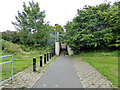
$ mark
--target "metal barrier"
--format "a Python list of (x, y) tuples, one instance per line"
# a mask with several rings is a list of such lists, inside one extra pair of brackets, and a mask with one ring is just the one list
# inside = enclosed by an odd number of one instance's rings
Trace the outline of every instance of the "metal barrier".
[[(7, 61), (7, 62), (0, 63), (0, 65), (2, 68), (3, 69), (0, 68), (2, 71), (0, 74), (2, 76), (3, 76), (2, 82), (1, 80), (0, 83), (1, 84), (5, 82), (6, 82), (11, 79), (11, 82), (13, 82), (13, 55), (8, 55), (6, 56), (1, 56), (0, 58), (11, 57), (11, 61)], [(8, 78), (7, 75), (8, 71), (7, 70), (7, 64), (10, 63), (11, 63), (11, 67), (10, 65), (11, 69), (11, 75), (9, 76), (12, 76)], [(6, 63), (6, 70), (4, 70), (5, 68), (4, 64), (5, 65)], [(4, 75), (5, 75), (5, 76), (4, 77)]]

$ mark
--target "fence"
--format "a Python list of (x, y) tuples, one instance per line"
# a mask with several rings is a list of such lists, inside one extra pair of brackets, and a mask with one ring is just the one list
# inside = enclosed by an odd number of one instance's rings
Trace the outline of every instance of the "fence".
[[(11, 61), (7, 61), (0, 63), (0, 67), (1, 73), (0, 71), (0, 76), (2, 76), (2, 79), (0, 80), (0, 84), (4, 83), (5, 82), (6, 82), (11, 79), (11, 82), (13, 82), (13, 55), (8, 55), (6, 56), (1, 56), (0, 59), (7, 57), (11, 57)], [(49, 61), (49, 59), (53, 58), (55, 54), (55, 52), (49, 52), (51, 53), (44, 54), (44, 64), (48, 63), (46, 62)], [(33, 71), (36, 72), (36, 58), (33, 58)], [(42, 67), (42, 56), (40, 56), (40, 67)], [(9, 65), (10, 66), (7, 65), (8, 63)], [(8, 60), (8, 59), (7, 58), (7, 60)]]
[[(3, 77), (1, 78), (2, 80), (0, 81), (0, 84), (4, 83), (4, 82), (6, 82), (11, 79), (11, 83), (13, 81), (13, 55), (1, 56), (0, 58), (11, 57), (11, 61), (2, 62), (2, 63), (0, 63), (0, 67), (2, 67), (0, 68), (1, 70), (0, 74)], [(10, 66), (8, 66), (7, 64), (10, 64)], [(11, 71), (11, 73), (8, 72)], [(8, 68), (10, 68), (8, 69)], [(10, 63), (11, 63), (11, 64)]]

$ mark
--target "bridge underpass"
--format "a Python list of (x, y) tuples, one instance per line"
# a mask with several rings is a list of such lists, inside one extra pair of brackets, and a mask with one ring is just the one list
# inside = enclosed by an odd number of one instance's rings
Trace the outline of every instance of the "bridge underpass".
[(73, 53), (73, 52), (70, 47), (65, 44), (63, 44), (59, 42), (55, 42), (55, 51), (56, 55), (64, 54), (67, 55), (72, 55)]
[(65, 56), (66, 55), (68, 55), (67, 45), (66, 44), (62, 44), (61, 42), (60, 47), (60, 56), (61, 54)]

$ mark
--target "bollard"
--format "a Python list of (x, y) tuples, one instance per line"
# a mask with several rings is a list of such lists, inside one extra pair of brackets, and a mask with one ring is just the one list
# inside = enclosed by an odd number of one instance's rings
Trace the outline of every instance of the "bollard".
[(53, 58), (54, 56), (54, 51), (53, 53)]
[(47, 61), (49, 61), (49, 55), (48, 57), (49, 54), (47, 52)]
[(52, 51), (51, 53), (51, 59), (52, 57)]
[(55, 53), (54, 51), (54, 55), (55, 57)]
[(55, 52), (53, 50), (53, 54), (55, 57)]
[(40, 67), (42, 67), (42, 56), (40, 56)]
[(52, 58), (53, 56), (53, 51), (52, 53)]
[(44, 54), (44, 64), (46, 64), (46, 54)]
[(33, 71), (36, 72), (36, 57), (34, 57), (33, 60)]
[(51, 52), (50, 54), (50, 60), (51, 58)]
[(64, 57), (65, 55), (65, 49), (64, 51)]
[(54, 56), (54, 50), (53, 52), (53, 58)]
[(53, 54), (53, 58), (54, 56), (54, 52), (52, 52)]
[(53, 53), (53, 58), (54, 56), (54, 51)]
[(52, 57), (52, 51), (51, 53), (51, 59)]

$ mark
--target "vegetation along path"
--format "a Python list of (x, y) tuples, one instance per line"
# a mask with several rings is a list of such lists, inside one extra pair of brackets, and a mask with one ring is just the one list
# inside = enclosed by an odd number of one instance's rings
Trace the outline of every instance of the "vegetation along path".
[(116, 86), (111, 83), (111, 81), (107, 80), (107, 78), (100, 73), (92, 66), (88, 63), (83, 60), (82, 60), (81, 56), (80, 58), (72, 58), (72, 63), (73, 61), (74, 66), (76, 69), (77, 73), (79, 76), (84, 88), (118, 88)]
[(37, 83), (33, 85), (33, 88), (81, 88), (83, 87), (81, 82), (74, 67), (72, 62), (70, 58), (68, 57), (70, 56), (61, 56), (56, 59), (56, 60), (46, 72), (46, 73), (42, 75), (40, 79), (36, 82)]

